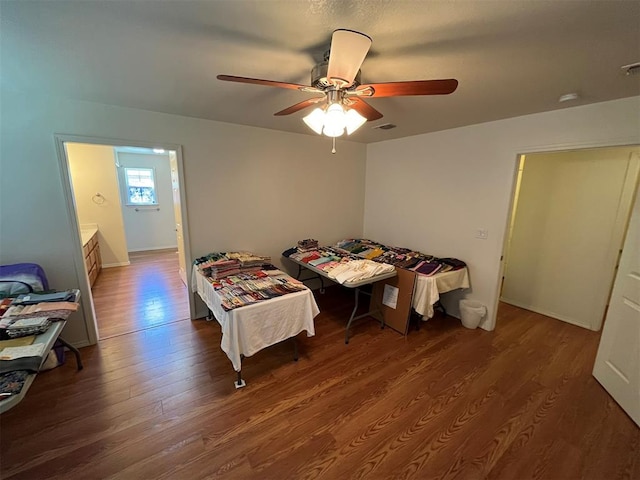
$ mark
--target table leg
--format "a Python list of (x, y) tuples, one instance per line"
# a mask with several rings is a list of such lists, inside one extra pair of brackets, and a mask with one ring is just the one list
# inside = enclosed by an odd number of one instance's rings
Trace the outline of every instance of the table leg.
[(447, 314), (446, 310), (440, 300), (438, 300), (433, 306), (434, 310), (441, 310), (444, 315), (446, 316)]
[(237, 381), (235, 382), (234, 383), (236, 389), (242, 388), (246, 386), (246, 382), (242, 379), (241, 372), (242, 371), (238, 371), (237, 374)]
[(349, 344), (349, 329), (351, 324), (355, 317), (359, 304), (359, 293), (360, 289), (356, 287), (354, 290), (355, 290), (355, 305), (346, 327), (345, 340), (345, 344)]
[[(345, 340), (345, 344), (349, 344), (349, 329), (353, 321), (359, 319), (366, 317), (375, 317), (374, 315), (375, 311), (370, 310), (369, 312), (356, 316), (356, 313), (359, 306), (359, 297), (360, 293), (370, 296), (372, 295), (367, 292), (361, 292), (359, 287), (354, 288), (355, 292), (355, 303), (354, 308), (352, 312), (346, 327)], [(380, 317), (381, 329), (384, 329), (385, 324), (384, 321), (384, 317), (380, 311)]]
[(319, 290), (321, 294), (324, 294), (325, 292), (324, 284), (323, 279), (323, 277), (319, 274), (318, 273), (318, 277), (320, 280), (321, 286), (320, 290)]
[(77, 368), (78, 371), (83, 369), (83, 366), (79, 350), (72, 345), (67, 342), (62, 338), (58, 336), (58, 340), (66, 347), (71, 351), (73, 352), (76, 358)]
[[(317, 273), (310, 270), (309, 270), (313, 275), (314, 273), (315, 277), (310, 277), (305, 279), (301, 279), (302, 267), (300, 264), (297, 264), (298, 270), (298, 272), (295, 278), (301, 281), (302, 282), (314, 279), (317, 277), (320, 280), (321, 286), (319, 290), (320, 293), (323, 294), (325, 293), (325, 288), (324, 283), (323, 276)], [(309, 269), (304, 269), (307, 270)]]
[(292, 338), (294, 346), (294, 361), (298, 362), (298, 352), (297, 339), (294, 335)]
[[(237, 379), (234, 383), (236, 389), (242, 388), (246, 386), (246, 383), (242, 378), (240, 369), (238, 372), (237, 370)], [(242, 353), (240, 356), (241, 362), (244, 358), (244, 356)]]

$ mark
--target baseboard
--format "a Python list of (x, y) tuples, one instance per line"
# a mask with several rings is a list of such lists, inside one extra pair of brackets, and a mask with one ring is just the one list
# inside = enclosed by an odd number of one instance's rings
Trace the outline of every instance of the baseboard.
[(592, 330), (590, 326), (586, 324), (576, 321), (576, 320), (554, 312), (538, 308), (534, 306), (521, 303), (504, 297), (500, 297), (500, 301), (511, 305), (531, 311), (549, 317), (563, 321), (567, 323), (581, 327), (587, 329)]
[(108, 268), (125, 266), (129, 266), (130, 264), (130, 262), (128, 261), (126, 262), (116, 263), (108, 264), (104, 264), (103, 263), (102, 268)]
[[(76, 348), (81, 348), (89, 346), (93, 345), (92, 344), (86, 340), (85, 340), (71, 344)], [(67, 352), (71, 352), (70, 351), (69, 349), (65, 347), (65, 351)]]
[(135, 249), (131, 249), (127, 251), (130, 253), (143, 252), (151, 251), (166, 250), (170, 250), (172, 249), (177, 250), (177, 245), (168, 245), (170, 246), (151, 247)]

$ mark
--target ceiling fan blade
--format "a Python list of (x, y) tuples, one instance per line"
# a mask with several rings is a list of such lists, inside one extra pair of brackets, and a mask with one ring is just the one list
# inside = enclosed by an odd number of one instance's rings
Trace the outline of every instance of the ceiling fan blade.
[(242, 77), (226, 75), (218, 75), (217, 78), (219, 80), (250, 84), (254, 84), (282, 88), (298, 90), (305, 88), (308, 88), (308, 86), (290, 83), (267, 80)]
[(355, 110), (369, 121), (377, 120), (383, 117), (383, 114), (378, 111), (370, 105), (360, 98), (350, 98), (350, 101), (353, 102), (349, 107)]
[(345, 88), (351, 85), (364, 60), (368, 52), (372, 42), (371, 38), (364, 34), (355, 31), (340, 29), (333, 32), (327, 74), (327, 78), (329, 81)]
[(303, 101), (289, 107), (285, 109), (274, 114), (275, 116), (279, 116), (288, 115), (296, 112), (325, 100), (325, 97), (315, 97)]
[(428, 80), (381, 83), (361, 85), (355, 91), (365, 90), (371, 87), (374, 91), (371, 97), (389, 97), (400, 96), (423, 95), (444, 95), (452, 93), (456, 90), (459, 82), (455, 79), (443, 79), (439, 80)]

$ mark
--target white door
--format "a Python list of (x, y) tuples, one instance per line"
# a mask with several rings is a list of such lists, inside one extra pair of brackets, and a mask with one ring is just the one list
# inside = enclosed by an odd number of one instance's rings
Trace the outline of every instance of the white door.
[(177, 241), (179, 264), (179, 275), (184, 284), (187, 285), (185, 253), (183, 231), (181, 205), (179, 185), (179, 177), (176, 153), (172, 151), (169, 156), (170, 160), (171, 177), (173, 197), (174, 213), (175, 217)]
[(620, 261), (593, 371), (595, 377), (636, 423), (640, 426), (640, 193), (637, 193), (636, 199)]

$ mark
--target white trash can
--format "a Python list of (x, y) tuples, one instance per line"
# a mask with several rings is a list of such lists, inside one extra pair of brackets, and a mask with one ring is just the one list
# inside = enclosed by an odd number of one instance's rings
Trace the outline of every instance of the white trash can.
[(487, 313), (486, 306), (477, 301), (469, 299), (464, 299), (459, 302), (462, 326), (471, 329), (475, 329), (485, 317)]

